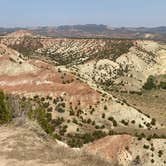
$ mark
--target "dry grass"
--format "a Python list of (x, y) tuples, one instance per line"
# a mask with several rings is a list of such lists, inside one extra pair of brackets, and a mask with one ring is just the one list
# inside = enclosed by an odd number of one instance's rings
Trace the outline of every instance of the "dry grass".
[(64, 147), (58, 144), (54, 141), (47, 137), (42, 138), (43, 132), (40, 128), (36, 129), (37, 131), (38, 132), (34, 132), (34, 128), (37, 126), (32, 127), (30, 123), (28, 125), (27, 123), (24, 127), (6, 126), (0, 127), (0, 161), (2, 166), (9, 166), (7, 165), (13, 161), (14, 161), (15, 165), (20, 166), (24, 165), (29, 166), (31, 165), (36, 166), (53, 166), (51, 165), (58, 166), (110, 166), (110, 163), (107, 162), (103, 160), (98, 156), (95, 156), (89, 155), (81, 150), (77, 151), (74, 150), (70, 148)]

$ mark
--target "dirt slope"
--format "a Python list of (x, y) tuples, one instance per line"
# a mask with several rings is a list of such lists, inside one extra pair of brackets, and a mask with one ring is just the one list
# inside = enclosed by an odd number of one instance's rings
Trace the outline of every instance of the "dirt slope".
[(29, 125), (24, 127), (8, 126), (1, 126), (0, 129), (0, 165), (3, 166), (32, 166), (30, 165), (37, 166), (87, 166), (85, 165), (94, 166), (107, 166), (111, 165), (94, 156), (88, 155), (83, 152), (79, 151), (75, 151), (69, 148), (63, 146), (53, 141), (39, 128), (33, 124), (33, 128), (32, 129)]
[(151, 165), (160, 166), (164, 166), (166, 163), (165, 148), (166, 150), (166, 143), (165, 139), (154, 139), (150, 140), (150, 141), (145, 139), (139, 140), (136, 138), (132, 137), (129, 135), (118, 135), (114, 136), (109, 136), (102, 139), (96, 141), (91, 144), (89, 144), (86, 148), (87, 151), (93, 154), (99, 154), (104, 158), (108, 160), (112, 160), (117, 161), (120, 165), (129, 166), (137, 166), (135, 165), (142, 166), (153, 166)]

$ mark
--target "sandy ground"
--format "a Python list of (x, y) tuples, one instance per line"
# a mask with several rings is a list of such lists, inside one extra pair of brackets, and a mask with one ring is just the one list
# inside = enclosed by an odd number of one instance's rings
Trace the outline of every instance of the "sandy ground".
[(0, 166), (56, 166), (101, 166), (103, 163), (103, 166), (108, 166), (111, 165), (107, 163), (97, 157), (85, 154), (84, 152), (72, 150), (72, 149), (62, 146), (62, 144), (57, 143), (51, 139), (41, 130), (39, 126), (34, 123), (30, 124), (29, 124), (22, 127), (10, 126), (1, 126), (0, 129)]

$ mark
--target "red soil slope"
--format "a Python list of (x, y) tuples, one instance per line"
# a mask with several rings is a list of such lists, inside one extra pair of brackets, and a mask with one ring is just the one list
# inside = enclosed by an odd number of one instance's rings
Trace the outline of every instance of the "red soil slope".
[[(66, 100), (73, 103), (78, 103), (78, 101), (80, 101), (82, 106), (86, 106), (95, 104), (99, 99), (100, 98), (100, 94), (96, 92), (96, 91), (92, 89), (85, 83), (81, 82), (81, 81), (76, 79), (71, 73), (58, 72), (58, 69), (51, 65), (44, 62), (38, 60), (34, 61), (30, 60), (32, 61), (28, 61), (28, 64), (33, 65), (35, 69), (34, 71), (26, 72), (21, 72), (16, 74), (12, 74), (12, 75), (4, 73), (0, 73), (0, 89), (2, 89), (9, 93), (25, 95), (51, 95), (54, 97), (64, 94), (65, 94)], [(0, 64), (0, 68), (3, 67), (2, 65), (10, 63), (12, 65), (11, 63), (17, 63), (17, 65), (20, 65), (16, 62), (11, 62), (10, 58), (6, 55), (0, 57), (1, 61)]]
[(88, 145), (86, 148), (87, 151), (94, 154), (98, 154), (102, 156), (104, 158), (112, 161), (116, 161), (119, 160), (119, 156), (122, 155), (122, 158), (125, 158), (125, 155), (123, 155), (123, 152), (127, 150), (126, 149), (128, 150), (132, 141), (132, 140), (131, 136), (127, 135), (116, 135), (112, 136), (108, 136), (99, 140), (96, 141)]

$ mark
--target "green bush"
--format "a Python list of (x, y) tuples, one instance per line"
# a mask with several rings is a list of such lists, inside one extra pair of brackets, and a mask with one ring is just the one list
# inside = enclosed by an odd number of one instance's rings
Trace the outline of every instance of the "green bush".
[(116, 121), (116, 120), (111, 121), (113, 122), (113, 126), (116, 127), (118, 125)]
[(52, 122), (51, 122), (55, 127), (60, 125), (64, 122), (64, 118), (63, 117), (59, 117), (57, 118), (52, 120)]
[(65, 111), (62, 107), (58, 107), (60, 108), (57, 108), (57, 111), (60, 113), (64, 113)]
[(72, 116), (76, 115), (75, 114), (74, 109), (73, 111), (72, 106), (69, 111), (69, 115)]
[(140, 165), (141, 161), (140, 156), (138, 154), (135, 159), (133, 161), (134, 165)]
[(53, 133), (53, 138), (58, 140), (62, 140), (61, 136), (59, 134), (55, 133), (54, 135)]
[(29, 110), (28, 115), (28, 117), (32, 120), (37, 120), (37, 121), (44, 130), (46, 133), (51, 134), (53, 133), (55, 127), (53, 123), (51, 122), (53, 122), (52, 119), (51, 113), (47, 113), (45, 109), (43, 108), (45, 107), (40, 106), (34, 110)]
[(149, 149), (149, 145), (143, 145), (144, 150), (145, 149)]
[(71, 147), (78, 147), (79, 148), (83, 146), (83, 144), (82, 140), (78, 139), (77, 139), (73, 137), (74, 138), (70, 138), (67, 142), (67, 144)]
[(128, 125), (129, 121), (121, 120), (121, 123), (125, 125), (126, 127)]
[(153, 118), (152, 117), (151, 124), (152, 125), (156, 125), (156, 120)]
[(107, 110), (107, 106), (105, 104), (104, 109), (105, 110)]
[(102, 116), (103, 120), (105, 117), (105, 113), (103, 113)]
[(9, 107), (9, 103), (8, 102), (7, 97), (1, 90), (0, 92), (0, 124), (4, 124), (10, 122), (12, 120), (12, 116), (11, 111)]
[(68, 139), (67, 144), (72, 147), (82, 147), (84, 143), (85, 144), (88, 144), (86, 143), (93, 142), (95, 140), (99, 139), (106, 136), (106, 133), (101, 130), (97, 130), (99, 131), (94, 131), (93, 133), (89, 133), (79, 134), (80, 133), (76, 134), (72, 135), (73, 134), (68, 134)]
[(160, 82), (159, 86), (161, 89), (165, 89), (166, 91), (166, 82)]
[(163, 154), (163, 151), (161, 150), (158, 151), (158, 155), (160, 158)]
[(151, 75), (150, 75), (147, 80), (148, 81), (144, 84), (143, 88), (146, 90), (151, 90), (156, 88), (155, 81), (155, 77)]

